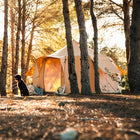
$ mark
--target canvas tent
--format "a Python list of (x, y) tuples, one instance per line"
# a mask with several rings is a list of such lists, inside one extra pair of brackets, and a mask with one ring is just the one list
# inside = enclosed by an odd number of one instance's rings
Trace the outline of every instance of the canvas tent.
[[(26, 73), (26, 77), (32, 75), (33, 80), (33, 84), (39, 87), (44, 89), (47, 92), (52, 92), (57, 91), (58, 87), (65, 85), (65, 91), (66, 93), (70, 93), (69, 73), (68, 72), (68, 61), (67, 46), (63, 47), (63, 48), (48, 56), (38, 58), (33, 68)], [(120, 77), (121, 73), (125, 72), (119, 68), (114, 62), (112, 59), (102, 54), (99, 54), (99, 71), (100, 83), (101, 91), (104, 92), (112, 93), (121, 92), (120, 86), (118, 81), (121, 81)], [(80, 58), (80, 51), (79, 44), (77, 41), (73, 40), (73, 44), (75, 60), (75, 67), (77, 75), (78, 83), (79, 90), (81, 91), (81, 77)], [(94, 58), (93, 54), (94, 54), (92, 49), (88, 48), (90, 70), (89, 68), (90, 83), (92, 92), (95, 92), (94, 73), (94, 67), (93, 58)]]

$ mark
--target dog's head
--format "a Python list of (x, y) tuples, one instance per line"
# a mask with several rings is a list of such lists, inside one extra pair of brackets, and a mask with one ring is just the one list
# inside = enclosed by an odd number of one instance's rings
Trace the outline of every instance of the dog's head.
[(15, 78), (18, 82), (19, 81), (21, 80), (21, 76), (20, 75), (16, 75)]

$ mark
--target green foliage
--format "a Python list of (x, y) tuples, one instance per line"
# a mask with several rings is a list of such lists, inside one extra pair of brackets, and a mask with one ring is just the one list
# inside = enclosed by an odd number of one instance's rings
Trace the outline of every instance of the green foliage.
[(129, 92), (129, 87), (128, 76), (127, 75), (123, 75), (122, 78), (122, 92)]

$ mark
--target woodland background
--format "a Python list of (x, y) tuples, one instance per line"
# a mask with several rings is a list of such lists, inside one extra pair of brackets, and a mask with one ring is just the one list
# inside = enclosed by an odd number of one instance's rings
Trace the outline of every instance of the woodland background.
[[(24, 75), (33, 65), (38, 57), (47, 55), (54, 52), (59, 49), (66, 45), (65, 32), (65, 27), (63, 13), (63, 5), (62, 1), (50, 0), (45, 1), (41, 0), (28, 1), (24, 0), (9, 0), (8, 3), (8, 28), (7, 32), (8, 40), (7, 77), (6, 88), (9, 92), (12, 88), (14, 93), (17, 93), (17, 89), (15, 87), (16, 83), (13, 77), (18, 73), (22, 75), (23, 79), (27, 84), (32, 82), (31, 79), (26, 79)], [(108, 37), (116, 32), (121, 31), (121, 36), (125, 36), (126, 42), (130, 41), (129, 35), (130, 33), (130, 24), (132, 9), (132, 1), (127, 0), (116, 2), (111, 0), (107, 0), (103, 1), (94, 1), (94, 12), (96, 16), (97, 20), (98, 32), (98, 48), (99, 52), (109, 56), (123, 69), (127, 72), (127, 59), (128, 55), (125, 54), (129, 52), (130, 43), (126, 43), (124, 46), (117, 44), (112, 43), (112, 40)], [(92, 39), (94, 35), (93, 28), (91, 23), (90, 6), (90, 1), (83, 1), (82, 5), (85, 18), (87, 35), (88, 35), (87, 39), (88, 47), (94, 48), (94, 43)], [(69, 1), (69, 7), (70, 17), (72, 29), (72, 38), (78, 40), (79, 40), (79, 34), (78, 29), (77, 18), (74, 1)], [(2, 57), (3, 39), (0, 43), (1, 49), (1, 59)], [(5, 1), (1, 1), (1, 9), (3, 12), (4, 2)], [(107, 39), (111, 43), (105, 43)], [(122, 48), (126, 45), (126, 49)]]
[[(1, 0), (0, 5), (4, 14), (4, 33), (3, 38), (0, 42), (0, 63), (1, 67), (0, 76), (0, 91), (1, 95), (0, 102), (0, 139), (23, 139), (28, 140), (32, 139), (51, 140), (67, 140), (69, 136), (71, 140), (124, 140), (140, 140), (140, 54), (140, 11), (139, 13), (140, 5), (139, 0), (124, 0), (120, 1), (106, 0), (91, 1), (71, 0), (57, 0)], [(57, 96), (54, 94), (49, 94), (41, 96), (30, 96), (25, 100), (16, 92), (18, 92), (14, 78), (15, 74), (19, 73), (27, 84), (31, 82), (29, 78), (28, 80), (24, 75), (32, 66), (38, 57), (52, 53), (66, 45), (70, 46), (69, 47), (68, 53), (70, 57), (70, 64), (72, 67), (72, 77), (70, 77), (70, 83), (73, 84), (71, 93), (67, 96)], [(129, 83), (128, 92), (124, 94), (104, 94), (100, 92), (98, 73), (98, 52), (102, 53), (111, 57), (120, 67), (128, 72), (126, 76)], [(82, 94), (77, 94), (75, 71), (73, 57), (71, 42), (72, 38), (79, 40), (81, 51), (84, 55), (80, 57), (84, 65), (82, 66), (81, 75), (84, 71), (86, 76), (82, 76)], [(86, 58), (88, 54), (86, 52), (87, 46), (93, 48), (95, 53), (95, 75), (96, 79), (95, 86), (96, 93), (91, 93), (89, 85), (88, 68), (88, 62)], [(108, 46), (105, 42), (105, 37), (109, 35), (107, 33), (111, 31), (112, 35), (116, 34), (118, 30), (121, 30), (125, 40), (125, 50), (116, 44), (112, 45), (111, 40), (109, 40)], [(85, 27), (94, 31), (87, 34), (86, 33)], [(92, 24), (85, 25), (90, 19)]]

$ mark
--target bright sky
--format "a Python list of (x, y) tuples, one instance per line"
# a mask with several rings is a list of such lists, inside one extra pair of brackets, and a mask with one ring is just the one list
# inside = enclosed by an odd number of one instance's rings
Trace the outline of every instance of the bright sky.
[[(123, 49), (125, 49), (125, 37), (123, 32), (120, 27), (120, 29), (111, 28), (111, 27), (105, 30), (98, 30), (98, 37), (100, 41), (102, 37), (103, 39), (103, 40), (102, 44), (99, 44), (99, 49), (106, 46), (109, 47), (113, 47), (115, 44), (118, 48), (119, 47)], [(91, 20), (90, 20), (86, 22), (86, 28), (89, 39), (90, 40), (92, 40), (93, 36), (93, 28), (91, 24)], [(99, 24), (99, 21), (97, 21), (97, 24)]]

